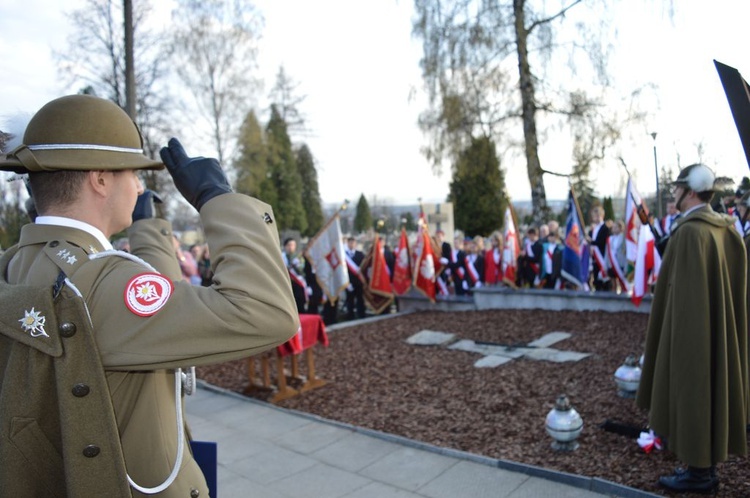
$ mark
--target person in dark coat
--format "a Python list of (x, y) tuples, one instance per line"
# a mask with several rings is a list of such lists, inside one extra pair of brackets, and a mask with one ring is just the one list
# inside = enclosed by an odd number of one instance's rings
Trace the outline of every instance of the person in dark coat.
[(604, 211), (602, 207), (598, 205), (591, 209), (590, 214), (592, 226), (588, 233), (591, 244), (592, 277), (594, 289), (598, 291), (607, 291), (611, 290), (611, 280), (608, 276), (606, 262), (606, 246), (607, 240), (610, 234), (610, 230), (604, 221)]
[(648, 410), (650, 427), (666, 441), (666, 447), (688, 466), (660, 479), (659, 483), (670, 490), (682, 492), (709, 492), (717, 487), (719, 480), (714, 466), (726, 460), (729, 454), (747, 455), (746, 429), (748, 417), (747, 265), (744, 242), (733, 226), (731, 217), (714, 212), (708, 204), (713, 196), (714, 174), (707, 166), (696, 164), (683, 169), (674, 183), (677, 208), (682, 214), (674, 224), (664, 255), (655, 291), (647, 332), (643, 371), (636, 400), (639, 407)]
[(352, 320), (356, 318), (365, 318), (365, 307), (363, 291), (363, 282), (359, 274), (359, 267), (364, 259), (365, 254), (356, 247), (357, 243), (355, 237), (348, 237), (347, 243), (346, 253), (350, 284), (346, 291), (346, 301), (345, 303), (347, 316), (347, 320)]

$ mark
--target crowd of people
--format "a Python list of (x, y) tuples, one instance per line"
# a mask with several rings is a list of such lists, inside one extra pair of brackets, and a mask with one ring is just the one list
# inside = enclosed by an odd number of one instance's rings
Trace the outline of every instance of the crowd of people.
[[(451, 242), (445, 239), (445, 231), (437, 229), (432, 237), (433, 248), (438, 260), (436, 264), (436, 295), (438, 299), (453, 296), (470, 297), (476, 289), (486, 286), (503, 286), (519, 288), (586, 290), (596, 292), (628, 292), (628, 279), (633, 280), (634, 262), (626, 252), (626, 220), (606, 218), (603, 207), (596, 203), (589, 212), (589, 223), (585, 228), (585, 238), (588, 244), (588, 278), (576, 283), (566, 279), (563, 270), (563, 254), (566, 229), (554, 218), (537, 226), (522, 226), (519, 250), (512, 271), (508, 271), (508, 249), (502, 231), (495, 231), (488, 237), (479, 236), (465, 237), (459, 229)], [(363, 282), (359, 275), (359, 268), (372, 241), (347, 235), (344, 241), (350, 283), (336, 303), (329, 303), (316, 281), (313, 266), (304, 253), (304, 248), (293, 238), (286, 238), (282, 250), (299, 313), (323, 314), (326, 324), (334, 323), (340, 319), (351, 320), (365, 317), (367, 308), (362, 289)], [(743, 218), (739, 200), (748, 190), (740, 186), (733, 196), (724, 197), (713, 206), (713, 210), (731, 215), (735, 221), (735, 227), (743, 237), (750, 232), (750, 220)], [(654, 236), (663, 243), (668, 239), (675, 222), (680, 215), (675, 198), (669, 197), (664, 216), (658, 219), (651, 214), (649, 218)], [(384, 247), (386, 261), (392, 278), (397, 252), (388, 243)], [(747, 187), (750, 183), (744, 179), (740, 185)]]

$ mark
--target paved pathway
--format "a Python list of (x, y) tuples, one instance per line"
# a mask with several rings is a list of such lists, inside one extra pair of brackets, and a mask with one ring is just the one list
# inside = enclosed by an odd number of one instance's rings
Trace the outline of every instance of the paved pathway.
[(187, 417), (195, 440), (218, 441), (218, 498), (485, 498), (598, 498), (608, 496), (640, 498), (656, 496), (600, 480), (586, 478), (440, 448), (394, 436), (351, 426), (284, 409), (202, 384), (195, 394), (186, 398)]

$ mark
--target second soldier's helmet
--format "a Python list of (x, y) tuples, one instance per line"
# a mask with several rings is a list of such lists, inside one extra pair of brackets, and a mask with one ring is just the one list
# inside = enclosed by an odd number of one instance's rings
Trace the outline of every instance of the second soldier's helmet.
[(681, 170), (676, 180), (671, 184), (674, 186), (680, 186), (698, 192), (715, 192), (715, 176), (712, 170), (705, 165), (701, 164), (692, 164)]

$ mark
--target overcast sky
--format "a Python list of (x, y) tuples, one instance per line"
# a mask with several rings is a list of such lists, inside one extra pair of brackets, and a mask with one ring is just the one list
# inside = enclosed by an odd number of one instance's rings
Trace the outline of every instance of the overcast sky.
[[(426, 143), (415, 123), (424, 106), (418, 62), (421, 55), (420, 43), (411, 37), (412, 2), (403, 0), (263, 0), (255, 2), (264, 13), (265, 23), (259, 57), (263, 77), (269, 89), (280, 64), (298, 85), (298, 92), (307, 97), (302, 107), (313, 135), (306, 140), (317, 162), (321, 195), (325, 203), (338, 203), (347, 198), (354, 201), (363, 193), (370, 201), (413, 204), (420, 197), (427, 202), (443, 201), (448, 192), (449, 175), (435, 176), (419, 149)], [(658, 85), (653, 120), (640, 135), (620, 149), (643, 194), (654, 191), (655, 182), (653, 148), (656, 144), (659, 165), (685, 166), (698, 160), (697, 143), (703, 146), (703, 161), (719, 173), (737, 179), (750, 174), (714, 64), (713, 58), (735, 67), (748, 79), (750, 71), (745, 35), (750, 3), (727, 0), (678, 2), (673, 19), (664, 13), (656, 0), (641, 8), (629, 2), (617, 12), (618, 48), (613, 67), (618, 84), (628, 88), (651, 81)], [(0, 0), (0, 59), (4, 71), (0, 95), (0, 118), (19, 111), (33, 112), (53, 98), (77, 90), (61, 87), (51, 54), (51, 47), (63, 47), (71, 27), (61, 13), (81, 5), (82, 1), (25, 0), (20, 10), (18, 2)], [(530, 199), (525, 163), (519, 157), (503, 161), (512, 200)], [(621, 196), (623, 169), (614, 161), (606, 167), (596, 171), (598, 194)], [(540, 151), (544, 168), (565, 173), (570, 172), (570, 152), (548, 147)], [(567, 193), (567, 180), (546, 176), (547, 198), (564, 199)], [(156, 22), (169, 26), (168, 8), (158, 9)], [(199, 144), (192, 144), (188, 152), (206, 153)], [(649, 133), (657, 132), (656, 142)], [(409, 100), (416, 90), (416, 101)]]

